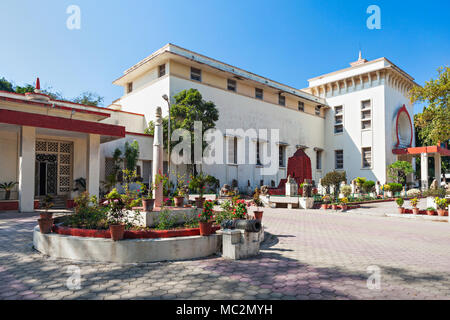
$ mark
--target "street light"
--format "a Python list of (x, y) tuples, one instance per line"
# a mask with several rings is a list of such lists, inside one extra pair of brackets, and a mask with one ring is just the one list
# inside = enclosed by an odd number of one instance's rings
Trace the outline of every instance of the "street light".
[(166, 93), (161, 97), (167, 102), (168, 106), (168, 115), (169, 113), (168, 122), (168, 171), (169, 183), (170, 181), (170, 145), (171, 129), (171, 125), (170, 114), (171, 106), (169, 98)]

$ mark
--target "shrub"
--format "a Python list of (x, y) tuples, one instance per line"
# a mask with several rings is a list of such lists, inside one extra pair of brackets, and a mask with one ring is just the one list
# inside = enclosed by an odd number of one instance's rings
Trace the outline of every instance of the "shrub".
[(418, 198), (414, 198), (410, 200), (411, 205), (415, 208), (416, 208), (419, 201)]
[(175, 225), (177, 220), (175, 215), (171, 214), (171, 212), (167, 209), (162, 209), (159, 213), (158, 217), (159, 219), (158, 226), (157, 224), (156, 229), (163, 230), (172, 229)]
[(446, 192), (447, 191), (443, 188), (440, 188), (436, 189), (430, 189), (424, 192), (424, 196), (429, 197), (434, 197), (445, 198)]
[(364, 177), (358, 177), (354, 180), (356, 180), (356, 184), (360, 187), (362, 187), (365, 182), (366, 182), (366, 178)]
[(437, 210), (433, 207), (429, 207), (425, 210), (430, 211), (435, 211)]
[(350, 185), (346, 185), (342, 186), (340, 190), (345, 197), (349, 197), (351, 193), (352, 189)]
[(435, 200), (435, 202), (438, 208), (441, 209), (445, 210), (447, 208), (448, 204), (448, 203), (447, 199), (443, 198), (436, 197)]
[(388, 183), (390, 191), (394, 192), (398, 192), (402, 191), (403, 187), (404, 186), (400, 183)]
[(343, 204), (347, 204), (348, 202), (348, 198), (346, 197), (342, 198), (341, 197), (340, 202)]
[(371, 180), (368, 180), (364, 182), (362, 186), (363, 190), (368, 193), (373, 191), (373, 190), (375, 186), (375, 182)]
[(390, 186), (388, 184), (384, 184), (386, 185), (381, 186), (381, 190), (385, 192), (390, 191)]
[(400, 197), (401, 198), (397, 198), (396, 200), (396, 204), (397, 202), (398, 207), (402, 207), (404, 203), (404, 199)]
[(421, 195), (421, 191), (418, 189), (413, 189), (415, 188), (408, 190), (407, 192), (407, 196), (410, 197), (417, 197)]
[(213, 207), (214, 205), (213, 201), (209, 200), (206, 200), (203, 205), (203, 209), (201, 213), (198, 216), (200, 221), (202, 222), (206, 222), (210, 221), (213, 217), (214, 213)]
[(247, 214), (247, 206), (244, 200), (237, 200), (232, 213), (233, 213), (234, 216), (232, 217), (240, 219), (245, 219)]
[(339, 190), (339, 189), (341, 182), (346, 181), (346, 172), (344, 171), (341, 172), (337, 171), (331, 171), (326, 174), (322, 180), (322, 185), (326, 187), (331, 186), (335, 187), (334, 188), (335, 198), (337, 197)]

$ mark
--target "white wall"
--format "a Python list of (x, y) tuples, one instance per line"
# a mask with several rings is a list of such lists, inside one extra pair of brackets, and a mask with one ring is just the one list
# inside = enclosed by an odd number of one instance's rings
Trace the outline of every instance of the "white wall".
[[(0, 130), (0, 183), (9, 182), (18, 182), (18, 166), (19, 162), (18, 157), (18, 134), (16, 129), (13, 131)], [(18, 186), (16, 185), (13, 190), (15, 191), (11, 193), (11, 199), (17, 199), (17, 195), (16, 193)], [(0, 200), (4, 199), (4, 193), (2, 189), (0, 192)]]

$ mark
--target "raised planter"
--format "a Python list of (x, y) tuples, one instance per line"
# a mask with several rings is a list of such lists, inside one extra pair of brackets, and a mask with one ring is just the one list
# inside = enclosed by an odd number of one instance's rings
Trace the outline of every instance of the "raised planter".
[[(19, 209), (19, 201), (17, 200), (0, 200), (0, 211), (18, 211)], [(39, 209), (39, 200), (34, 200), (34, 209)]]
[(125, 233), (125, 239), (117, 242), (104, 238), (85, 237), (57, 234), (59, 233), (42, 234), (36, 225), (33, 234), (33, 242), (35, 249), (42, 253), (52, 257), (85, 261), (109, 262), (116, 263), (140, 263), (173, 260), (182, 260), (205, 257), (212, 255), (220, 251), (222, 240), (222, 234), (214, 234), (204, 237), (198, 235), (155, 239), (150, 238), (130, 239), (126, 239), (127, 231)]

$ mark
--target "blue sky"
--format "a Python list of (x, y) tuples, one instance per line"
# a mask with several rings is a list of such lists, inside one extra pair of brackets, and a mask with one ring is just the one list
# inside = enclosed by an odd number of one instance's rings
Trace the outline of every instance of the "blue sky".
[[(360, 47), (364, 57), (370, 60), (384, 56), (414, 77), (419, 84), (435, 76), (437, 67), (450, 64), (450, 1), (444, 1), (261, 1), (210, 1), (142, 1), (138, 0), (118, 1), (57, 0), (39, 1), (24, 0), (20, 1), (0, 1), (0, 26), (2, 31), (2, 43), (0, 51), (0, 75), (20, 85), (33, 82), (38, 75), (43, 86), (51, 86), (67, 97), (73, 97), (88, 89), (105, 97), (105, 105), (122, 95), (122, 89), (111, 84), (126, 69), (168, 42), (175, 44), (297, 88), (308, 86), (307, 79), (343, 68), (356, 59)], [(81, 30), (70, 30), (66, 28), (67, 7), (73, 4), (81, 8)], [(366, 25), (368, 5), (377, 4), (381, 10), (381, 30), (369, 30)]]

